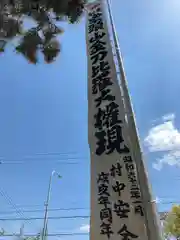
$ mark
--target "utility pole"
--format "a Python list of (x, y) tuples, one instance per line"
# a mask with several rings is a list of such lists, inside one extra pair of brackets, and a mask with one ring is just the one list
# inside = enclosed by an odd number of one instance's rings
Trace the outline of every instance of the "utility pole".
[(45, 213), (44, 220), (43, 229), (42, 236), (42, 240), (46, 240), (47, 230), (48, 214), (48, 208), (50, 200), (52, 185), (52, 179), (55, 174), (57, 174), (57, 175), (60, 179), (61, 177), (56, 171), (52, 171), (52, 172), (50, 176), (49, 182), (48, 189), (47, 199), (45, 203)]
[(116, 55), (120, 72), (121, 84), (120, 82), (121, 87), (120, 91), (123, 93), (125, 109), (127, 116), (128, 131), (129, 135), (131, 148), (134, 159), (136, 165), (139, 181), (140, 189), (141, 191), (144, 208), (146, 224), (147, 234), (149, 240), (159, 240), (163, 237), (161, 237), (160, 227), (158, 219), (155, 201), (152, 200), (152, 195), (148, 179), (147, 172), (145, 165), (138, 135), (133, 109), (128, 89), (126, 77), (123, 65), (123, 62), (120, 49), (116, 32), (112, 15), (111, 8), (109, 0), (105, 0), (107, 1), (107, 5), (112, 32), (116, 53)]
[(20, 239), (23, 239), (24, 237), (24, 225), (23, 223), (20, 229)]

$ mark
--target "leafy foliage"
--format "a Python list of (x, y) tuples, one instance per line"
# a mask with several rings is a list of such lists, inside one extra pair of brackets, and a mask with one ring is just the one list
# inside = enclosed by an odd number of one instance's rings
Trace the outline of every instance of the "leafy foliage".
[(4, 236), (5, 232), (5, 231), (2, 227), (0, 231), (0, 236)]
[(175, 237), (178, 240), (180, 240), (180, 205), (174, 205), (169, 213), (166, 218), (164, 225), (164, 229), (165, 235), (166, 237), (171, 236)]
[[(78, 21), (83, 12), (85, 3), (88, 1), (86, 0), (0, 0), (0, 53), (4, 51), (6, 46), (8, 42), (16, 37), (20, 37), (20, 40), (15, 48), (16, 52), (23, 55), (31, 63), (37, 64), (38, 60), (37, 54), (39, 50), (44, 56), (45, 63), (50, 63), (54, 61), (58, 55), (60, 51), (60, 44), (57, 39), (57, 36), (63, 32), (62, 28), (57, 26), (58, 22), (66, 20), (70, 23), (74, 23)], [(23, 28), (23, 22), (29, 18), (33, 19), (36, 26), (26, 31)]]
[[(29, 237), (25, 237), (21, 236), (21, 235), (20, 233), (19, 237), (16, 238), (19, 240), (23, 240), (21, 239), (26, 240), (40, 240), (41, 238), (41, 233), (38, 233), (37, 235)], [(0, 236), (6, 236), (4, 235), (8, 233), (3, 229), (5, 228), (1, 228), (0, 231)], [(21, 234), (21, 229), (20, 232)]]
[(25, 237), (24, 240), (40, 240), (41, 239), (41, 235), (39, 233), (37, 236), (29, 237)]

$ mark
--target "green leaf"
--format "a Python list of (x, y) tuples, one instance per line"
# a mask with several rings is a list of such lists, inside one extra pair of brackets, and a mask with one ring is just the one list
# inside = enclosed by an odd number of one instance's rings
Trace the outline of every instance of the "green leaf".
[(49, 44), (45, 45), (42, 51), (44, 55), (44, 59), (46, 63), (50, 63), (53, 62), (58, 55), (60, 51), (60, 46), (59, 42), (55, 39), (53, 39)]
[[(16, 48), (16, 52), (21, 54), (26, 57), (30, 61), (35, 63), (37, 62), (37, 58), (36, 54), (39, 48), (43, 52), (45, 61), (49, 63), (54, 61), (58, 55), (60, 51), (60, 47), (56, 43), (53, 47), (52, 39), (63, 32), (62, 28), (61, 28), (56, 25), (57, 21), (64, 21), (69, 19), (69, 22), (74, 23), (78, 21), (83, 12), (84, 6), (87, 0), (39, 0), (38, 3), (39, 11), (36, 9), (32, 10), (32, 6), (37, 4), (37, 0), (19, 0), (17, 4), (13, 0), (6, 3), (6, 13), (2, 10), (0, 13), (0, 27), (3, 31), (1, 37), (12, 40), (11, 39), (17, 36), (23, 36)], [(28, 31), (23, 33), (22, 29), (23, 21), (27, 17), (29, 17), (38, 25)], [(44, 37), (42, 39), (38, 33), (39, 31), (43, 31)], [(0, 46), (0, 52), (4, 52), (6, 41), (3, 47)], [(42, 29), (47, 26), (46, 32)], [(1, 5), (2, 9), (4, 7)]]
[(164, 231), (165, 235), (170, 235), (175, 237), (178, 238), (180, 237), (180, 205), (177, 205), (173, 206), (171, 211), (169, 213), (164, 223)]
[(24, 36), (22, 40), (24, 43), (25, 44), (29, 46), (36, 46), (42, 43), (42, 40), (38, 33), (37, 29), (35, 28), (33, 28), (29, 30)]
[(58, 34), (62, 34), (63, 33), (63, 29), (58, 27), (54, 25), (49, 25), (45, 30), (44, 28), (43, 32), (45, 39), (45, 44), (48, 44), (52, 39), (53, 38)]
[(1, 41), (0, 39), (0, 52), (4, 52), (5, 51), (5, 47), (7, 43), (7, 41), (2, 39)]
[(38, 62), (37, 55), (37, 46), (33, 46), (29, 47), (30, 46), (23, 44), (25, 43), (22, 43), (16, 47), (16, 52), (21, 54), (31, 63), (36, 64)]

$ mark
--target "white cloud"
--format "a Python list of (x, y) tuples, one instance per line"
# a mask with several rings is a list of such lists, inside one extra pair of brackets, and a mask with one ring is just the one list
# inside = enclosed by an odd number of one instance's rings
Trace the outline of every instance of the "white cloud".
[(153, 164), (153, 168), (155, 168), (155, 169), (160, 171), (165, 163), (166, 164), (167, 164), (171, 166), (176, 166), (180, 167), (180, 151), (170, 151), (170, 152), (166, 154), (161, 158), (157, 159), (158, 160), (154, 163)]
[(81, 233), (82, 232), (84, 232), (88, 233), (90, 229), (90, 225), (88, 224), (83, 224), (80, 228)]
[(175, 128), (174, 123), (171, 119), (171, 121), (169, 120), (170, 121), (165, 121), (164, 123), (157, 125), (153, 127), (149, 130), (148, 135), (145, 139), (144, 141), (146, 146), (150, 149), (148, 150), (152, 152), (163, 151), (169, 151), (176, 150), (180, 148), (180, 132)]
[(162, 163), (157, 161), (158, 162), (156, 162), (152, 164), (153, 168), (159, 171), (162, 169), (163, 165)]
[(175, 118), (175, 114), (171, 113), (171, 114), (164, 115), (162, 118), (163, 121), (173, 121)]
[(163, 123), (160, 124), (152, 127), (149, 131), (147, 136), (144, 140), (145, 145), (147, 146), (150, 152), (165, 152), (165, 154), (155, 162), (153, 164), (153, 168), (160, 171), (165, 163), (171, 166), (176, 166), (180, 167), (180, 131), (175, 127), (174, 123), (175, 115), (173, 114), (169, 114), (162, 117)]
[(157, 124), (162, 123), (163, 120), (163, 122), (168, 121), (173, 121), (175, 118), (175, 114), (174, 113), (170, 113), (168, 114), (167, 114), (163, 116), (160, 118), (159, 118), (152, 120), (152, 124), (154, 125)]

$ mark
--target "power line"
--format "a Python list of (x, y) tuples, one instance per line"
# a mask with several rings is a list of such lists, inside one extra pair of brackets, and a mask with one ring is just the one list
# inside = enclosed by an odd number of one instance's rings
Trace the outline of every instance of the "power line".
[(37, 156), (42, 155), (59, 155), (72, 154), (76, 154), (79, 152), (75, 151), (72, 151), (68, 152), (39, 152), (29, 155), (25, 155), (28, 156), (34, 156), (34, 155), (36, 156), (39, 155)]
[(73, 164), (77, 164), (81, 162), (68, 162), (64, 160), (79, 160), (88, 159), (90, 158), (86, 155), (87, 156), (81, 156), (83, 155), (76, 151), (70, 151), (68, 152), (41, 152), (28, 155), (20, 156), (15, 157), (17, 158), (6, 157), (4, 156), (0, 156), (0, 164), (17, 164), (32, 163), (34, 160), (35, 162), (42, 161), (45, 163), (50, 161), (57, 162), (63, 164), (69, 164), (67, 165)]
[[(32, 209), (34, 208), (41, 207), (45, 207), (41, 205), (43, 204), (16, 204), (16, 207), (19, 207), (23, 209), (22, 211), (25, 213), (26, 212), (40, 212), (45, 210), (43, 209)], [(65, 208), (53, 207), (55, 208), (51, 208), (47, 211), (64, 211), (68, 210), (66, 211), (77, 210), (90, 210), (90, 208), (88, 207), (69, 207), (67, 208), (63, 207)], [(165, 205), (168, 204), (180, 204), (180, 200), (173, 200), (169, 201), (161, 200), (161, 197), (159, 202), (156, 203), (159, 204)], [(10, 210), (4, 211), (0, 211), (0, 214), (12, 213), (15, 212), (11, 210), (11, 207)], [(165, 200), (165, 197), (164, 198)], [(168, 200), (168, 197), (167, 198)]]
[[(49, 234), (45, 235), (50, 237), (51, 236), (82, 236), (89, 235), (89, 233), (51, 233), (53, 234)], [(19, 234), (6, 234), (1, 237), (6, 237), (15, 236), (19, 237)], [(37, 236), (37, 234), (23, 234), (24, 237), (30, 237)]]
[[(23, 220), (21, 221), (28, 220), (41, 220), (45, 218), (43, 217), (31, 217), (27, 218), (0, 218), (0, 221), (19, 221)], [(81, 215), (83, 216), (78, 215), (76, 216), (60, 216), (52, 217), (48, 217), (48, 219), (71, 219), (86, 218), (90, 218), (90, 216), (88, 215)]]
[[(59, 211), (67, 211), (82, 210), (91, 210), (88, 208), (84, 208), (78, 207), (80, 208), (56, 208), (48, 209), (48, 212)], [(28, 212), (29, 213), (40, 212), (44, 212), (44, 210), (42, 209), (36, 209), (34, 210), (23, 210), (24, 213)], [(0, 214), (11, 214), (15, 213), (15, 211), (0, 211)]]
[(16, 205), (12, 202), (12, 200), (8, 195), (7, 193), (2, 190), (0, 190), (0, 194), (4, 199), (5, 197), (6, 202), (12, 206), (15, 210), (15, 213), (21, 215), (19, 216), (24, 216), (24, 215), (20, 209), (17, 209)]
[[(28, 161), (16, 161), (12, 162), (14, 161), (9, 162), (11, 161), (7, 162), (9, 161), (5, 162), (7, 161), (1, 162), (0, 160), (0, 164), (3, 165), (9, 165), (24, 164), (35, 164), (39, 162), (37, 161), (32, 161), (34, 162)], [(49, 163), (51, 161), (52, 163), (52, 160), (54, 164), (56, 162), (60, 164), (58, 165), (74, 165), (83, 163), (81, 162), (66, 162), (68, 161), (63, 162), (60, 160), (55, 160), (49, 159)], [(44, 164), (48, 163), (48, 162), (47, 160), (42, 163)]]
[[(23, 212), (19, 209), (18, 209), (14, 203), (13, 202), (11, 198), (5, 191), (1, 190), (0, 191), (0, 195), (5, 199), (9, 206), (10, 204), (15, 210), (17, 215), (18, 213), (20, 216), (24, 216)], [(24, 218), (24, 220), (31, 224), (33, 224), (32, 221), (31, 222), (28, 218)]]
[[(88, 215), (76, 215), (72, 216), (60, 216), (48, 217), (49, 221), (51, 218), (51, 220), (55, 219), (53, 220), (62, 219), (75, 219), (82, 218), (82, 219), (86, 218), (90, 218), (90, 216)], [(45, 218), (43, 217), (31, 217), (27, 218), (0, 218), (0, 221), (19, 221), (23, 220), (21, 221), (28, 220), (41, 220)], [(159, 212), (160, 215), (163, 213)]]
[(20, 159), (22, 158), (16, 159), (6, 159), (8, 160), (4, 159), (0, 159), (1, 164), (2, 163), (9, 162), (16, 162), (27, 161), (25, 162), (32, 161), (44, 161), (42, 162), (47, 161), (51, 161), (55, 160), (55, 161), (70, 160), (75, 160), (84, 159), (86, 158), (87, 160), (87, 157), (77, 157), (79, 156), (75, 157), (70, 157), (66, 156), (66, 157), (56, 159), (50, 158), (28, 158), (25, 160), (24, 158)]
[[(90, 211), (90, 208), (86, 207), (72, 207), (70, 208), (54, 208), (48, 209), (48, 212), (61, 211), (71, 211), (82, 210), (86, 210)], [(23, 210), (23, 213), (33, 213), (44, 212), (44, 209), (30, 209), (26, 210)], [(170, 204), (176, 204), (180, 203), (180, 201), (167, 201), (161, 202), (161, 201), (158, 203), (163, 205)], [(11, 214), (16, 213), (16, 211), (0, 211), (0, 214)], [(26, 205), (29, 206), (42, 206), (40, 205)]]
[[(41, 204), (25, 204), (21, 203), (23, 204), (16, 204), (16, 207), (20, 207), (24, 209), (31, 208), (29, 209), (36, 207), (43, 207), (44, 209), (44, 203), (43, 205)], [(72, 206), (74, 205), (76, 207), (61, 207), (61, 208), (58, 206), (57, 205), (52, 208), (49, 209), (65, 209), (77, 208), (79, 207), (75, 204), (79, 204), (80, 203), (77, 201), (73, 201), (69, 203), (73, 205), (69, 205)], [(83, 208), (89, 208), (89, 206), (84, 207), (86, 206), (82, 207)]]
[[(52, 208), (48, 209), (48, 212), (61, 211), (69, 211), (84, 210), (88, 210), (89, 212), (90, 208), (86, 207), (72, 207), (70, 208)], [(27, 210), (23, 210), (23, 213), (27, 213), (44, 212), (44, 209), (29, 209)], [(166, 205), (167, 204), (176, 204), (180, 203), (180, 201), (162, 201), (164, 202), (159, 201), (161, 202), (157, 203), (158, 204)], [(0, 211), (0, 214), (11, 214), (16, 213), (16, 211)], [(23, 205), (26, 206), (30, 207), (30, 206), (34, 207), (39, 206), (43, 206), (41, 205)], [(17, 204), (16, 206), (18, 206)]]
[(161, 202), (156, 203), (159, 204), (164, 204), (162, 205), (171, 204), (179, 204), (180, 202), (180, 201), (169, 201), (165, 202), (167, 201), (163, 202), (159, 201)]
[[(19, 207), (23, 208), (23, 212), (33, 212), (44, 211), (44, 209), (34, 209), (34, 210), (30, 208), (41, 207), (45, 207), (41, 205), (43, 204), (16, 204), (16, 207)], [(88, 207), (69, 207), (67, 208), (63, 207), (65, 208), (53, 207), (55, 208), (51, 208), (47, 211), (51, 210), (49, 211), (57, 211), (55, 210), (59, 211), (68, 210), (66, 211), (71, 210), (90, 210), (90, 208)], [(160, 197), (160, 201), (156, 203), (159, 204), (177, 204), (179, 203), (180, 205), (180, 200), (170, 200), (172, 201), (161, 200), (161, 199)], [(4, 213), (13, 212), (13, 211), (9, 210), (11, 211), (5, 211), (1, 212), (0, 210), (0, 214)], [(167, 198), (168, 199), (170, 198), (168, 197), (164, 197), (163, 199)]]
[[(52, 156), (52, 155), (54, 156), (59, 155), (57, 156), (62, 155), (75, 155), (80, 153), (76, 151), (68, 151), (70, 152), (66, 151), (68, 152), (39, 152), (31, 154), (29, 154), (21, 156), (21, 157), (26, 158), (32, 157), (35, 156), (48, 156), (46, 155), (50, 156), (48, 155)], [(7, 158), (4, 156), (0, 156), (0, 159)]]
[[(29, 208), (34, 207), (32, 208), (37, 207), (42, 207), (42, 204), (26, 204), (28, 205), (20, 204), (16, 204), (16, 207), (27, 208)], [(44, 205), (43, 206), (44, 208)]]
[(58, 155), (73, 155), (74, 154), (75, 155), (80, 153), (76, 151), (70, 151), (68, 152), (39, 152), (32, 154), (23, 156), (25, 157), (38, 156), (44, 156), (49, 155), (47, 156), (52, 155), (50, 156), (54, 155), (56, 156), (56, 155), (60, 156)]
[[(33, 158), (26, 158), (8, 159), (5, 158), (1, 159), (0, 157), (0, 165), (9, 164), (26, 164), (30, 163), (30, 164), (34, 163), (43, 162), (43, 164), (48, 162), (56, 162), (60, 164), (81, 164), (86, 161), (81, 162), (83, 161), (80, 160), (88, 160), (88, 157), (84, 157), (80, 156), (72, 157), (67, 156), (59, 158), (59, 157), (55, 159), (51, 157), (51, 158)], [(72, 160), (77, 160), (76, 162)]]
[[(57, 158), (61, 157), (62, 158), (66, 157), (73, 158), (71, 157), (80, 158), (85, 158), (89, 157), (87, 155), (85, 156), (78, 153), (69, 152), (68, 154), (68, 152), (64, 153), (50, 153), (46, 152), (48, 153), (38, 153), (31, 155), (20, 156), (16, 157), (19, 161), (20, 158), (20, 160), (25, 159), (38, 159), (42, 158), (45, 159), (47, 157), (59, 157)], [(7, 160), (15, 160), (10, 157), (0, 156), (0, 160), (2, 160), (2, 161), (6, 159)]]

